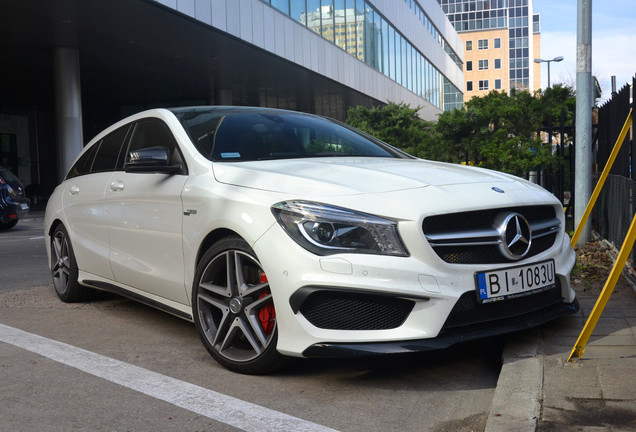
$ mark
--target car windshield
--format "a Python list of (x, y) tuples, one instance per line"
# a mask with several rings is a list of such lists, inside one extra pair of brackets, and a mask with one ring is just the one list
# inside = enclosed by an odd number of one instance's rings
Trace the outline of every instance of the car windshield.
[(232, 110), (208, 109), (173, 110), (201, 154), (210, 160), (228, 162), (316, 157), (378, 157), (399, 158), (408, 157), (400, 151), (361, 133), (341, 123), (321, 117), (299, 113), (275, 110), (237, 109)]

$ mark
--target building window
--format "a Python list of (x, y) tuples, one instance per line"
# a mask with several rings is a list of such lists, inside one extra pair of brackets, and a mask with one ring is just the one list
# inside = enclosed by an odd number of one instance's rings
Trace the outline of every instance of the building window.
[(481, 50), (487, 50), (488, 48), (488, 39), (481, 39), (479, 40), (478, 41), (478, 49)]
[(473, 82), (471, 81), (467, 81), (466, 84), (466, 91), (473, 91)]
[(501, 39), (499, 38), (494, 38), (494, 48), (496, 49), (501, 48)]
[(466, 51), (472, 51), (472, 41), (468, 40), (470, 41), (466, 41)]
[(489, 90), (489, 81), (487, 80), (479, 80), (479, 90)]
[(538, 14), (534, 14), (533, 17), (533, 33), (535, 34), (540, 33), (541, 29), (540, 22), (540, 15)]
[(473, 69), (473, 62), (471, 61), (467, 61), (466, 64), (466, 71), (472, 71)]
[(497, 69), (501, 69), (501, 59), (495, 59), (494, 64), (494, 68)]
[(271, 0), (271, 5), (275, 8), (288, 15), (289, 15), (289, 5), (288, 1), (284, 0)]
[(487, 70), (488, 68), (488, 60), (479, 60), (478, 65), (478, 69), (481, 70)]
[(495, 79), (495, 90), (501, 90), (502, 86), (502, 80), (500, 79)]

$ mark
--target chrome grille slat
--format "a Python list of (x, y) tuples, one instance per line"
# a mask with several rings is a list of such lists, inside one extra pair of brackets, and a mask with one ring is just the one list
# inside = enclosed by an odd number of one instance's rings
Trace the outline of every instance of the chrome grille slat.
[(511, 259), (498, 252), (498, 247), (502, 244), (501, 235), (495, 222), (498, 215), (508, 212), (522, 214), (528, 221), (534, 243), (525, 258), (536, 255), (550, 248), (556, 239), (556, 234), (561, 230), (561, 221), (556, 216), (555, 209), (551, 206), (528, 206), (519, 208), (502, 208), (433, 216), (426, 218), (423, 223), (423, 229), (426, 239), (440, 257), (446, 262), (461, 264), (500, 263), (510, 263)]

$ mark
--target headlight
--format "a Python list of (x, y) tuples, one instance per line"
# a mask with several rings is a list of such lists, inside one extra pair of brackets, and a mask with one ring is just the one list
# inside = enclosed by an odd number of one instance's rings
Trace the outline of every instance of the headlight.
[(306, 249), (318, 255), (327, 255), (339, 253), (360, 253), (399, 256), (408, 256), (408, 252), (399, 237), (397, 230), (397, 222), (371, 215), (343, 208), (307, 201), (287, 201), (272, 205), (272, 211), (277, 220), (287, 233), (300, 245)]

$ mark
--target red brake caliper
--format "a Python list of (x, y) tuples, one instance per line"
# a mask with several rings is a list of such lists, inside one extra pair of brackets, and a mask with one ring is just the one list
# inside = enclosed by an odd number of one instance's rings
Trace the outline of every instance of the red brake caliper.
[[(273, 332), (275, 324), (275, 320), (276, 316), (274, 306), (272, 302), (270, 302), (262, 307), (259, 311), (258, 315), (260, 322), (265, 334), (269, 335)], [(260, 279), (260, 283), (264, 283), (268, 282), (267, 275), (263, 272), (261, 272)], [(271, 294), (269, 289), (264, 291), (259, 295), (259, 299)]]

